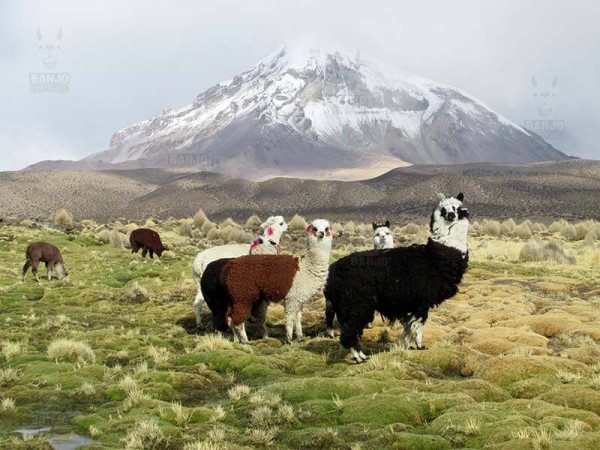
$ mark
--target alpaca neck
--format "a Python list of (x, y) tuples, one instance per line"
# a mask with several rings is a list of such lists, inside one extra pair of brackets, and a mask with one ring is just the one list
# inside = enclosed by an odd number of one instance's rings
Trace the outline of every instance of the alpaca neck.
[(433, 231), (430, 237), (431, 240), (438, 243), (455, 249), (459, 251), (464, 255), (466, 255), (468, 251), (467, 241), (469, 224), (468, 220), (463, 219), (447, 225), (444, 223), (435, 224)]
[(300, 263), (301, 270), (305, 270), (318, 275), (322, 274), (323, 272), (327, 272), (329, 265), (329, 260), (331, 249), (331, 244), (327, 245), (326, 241), (321, 243), (315, 243), (307, 248), (308, 250), (305, 256)]

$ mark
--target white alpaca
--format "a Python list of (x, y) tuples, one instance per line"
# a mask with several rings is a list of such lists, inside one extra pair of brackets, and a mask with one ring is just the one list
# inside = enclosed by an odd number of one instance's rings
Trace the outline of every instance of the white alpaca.
[(282, 216), (270, 216), (261, 226), (263, 230), (262, 236), (258, 236), (252, 244), (231, 244), (220, 246), (210, 248), (198, 253), (193, 263), (192, 270), (192, 275), (197, 285), (197, 293), (194, 302), (194, 306), (196, 322), (196, 326), (200, 328), (201, 322), (201, 313), (204, 302), (204, 298), (201, 291), (200, 282), (203, 273), (207, 265), (211, 262), (223, 258), (234, 258), (245, 255), (251, 254), (255, 255), (260, 254), (277, 254), (280, 250), (280, 240), (283, 233), (288, 230), (288, 225)]
[(284, 303), (286, 326), (286, 342), (291, 342), (294, 330), (299, 341), (303, 338), (301, 322), (302, 310), (305, 304), (320, 296), (327, 276), (332, 243), (332, 234), (329, 222), (323, 219), (314, 220), (306, 229), (307, 237), (307, 253), (301, 260), (287, 255), (272, 255), (236, 258), (228, 262), (221, 272), (229, 296), (230, 306), (228, 316), (231, 321), (230, 325), (241, 343), (249, 343), (245, 330), (244, 323), (253, 309), (262, 302)]

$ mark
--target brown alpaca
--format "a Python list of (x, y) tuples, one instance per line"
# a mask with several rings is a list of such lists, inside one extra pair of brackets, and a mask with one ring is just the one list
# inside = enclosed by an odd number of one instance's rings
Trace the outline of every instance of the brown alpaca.
[(141, 257), (145, 257), (148, 252), (152, 259), (155, 252), (160, 258), (165, 249), (161, 241), (159, 234), (151, 229), (140, 228), (133, 231), (130, 236), (130, 242), (132, 249), (132, 253), (137, 253), (141, 247), (143, 249)]
[(47, 270), (47, 280), (51, 281), (51, 273), (53, 269), (55, 270), (59, 279), (62, 279), (68, 275), (68, 271), (64, 265), (62, 256), (58, 248), (51, 244), (43, 242), (36, 242), (29, 245), (26, 250), (26, 261), (23, 267), (22, 277), (22, 281), (25, 281), (26, 273), (30, 266), (36, 282), (39, 282), (38, 269), (40, 261), (44, 262)]

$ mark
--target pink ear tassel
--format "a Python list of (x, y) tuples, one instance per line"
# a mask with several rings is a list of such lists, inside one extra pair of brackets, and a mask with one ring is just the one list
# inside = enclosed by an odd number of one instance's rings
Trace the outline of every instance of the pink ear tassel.
[(309, 224), (306, 228), (305, 231), (307, 233), (309, 233), (311, 231), (312, 227), (313, 226)]
[(267, 232), (267, 233), (270, 237), (273, 233), (272, 227), (268, 227)]

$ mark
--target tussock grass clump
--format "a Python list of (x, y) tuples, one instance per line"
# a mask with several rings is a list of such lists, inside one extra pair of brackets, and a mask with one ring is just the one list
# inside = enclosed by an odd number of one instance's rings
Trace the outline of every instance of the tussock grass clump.
[(253, 229), (259, 228), (262, 223), (262, 221), (259, 216), (255, 215), (251, 215), (247, 220), (245, 226), (246, 228)]
[(10, 412), (16, 410), (16, 404), (14, 399), (9, 397), (4, 397), (0, 403), (0, 411), (5, 413), (6, 412)]
[(221, 235), (219, 229), (218, 229), (215, 227), (214, 227), (210, 229), (206, 234), (207, 239), (212, 240), (214, 240), (221, 239)]
[(82, 394), (85, 396), (92, 396), (96, 393), (96, 389), (94, 385), (88, 382), (84, 382), (77, 390), (77, 392)]
[(554, 437), (559, 440), (564, 440), (569, 441), (574, 440), (578, 438), (586, 431), (590, 429), (589, 425), (584, 422), (577, 420), (571, 420), (561, 429), (554, 431)]
[(482, 232), (482, 228), (481, 224), (477, 221), (473, 221), (475, 222), (470, 223), (469, 228), (469, 232), (477, 234)]
[(192, 224), (188, 222), (183, 222), (180, 226), (178, 231), (181, 236), (192, 238), (194, 234), (193, 233), (193, 229)]
[(220, 225), (221, 228), (230, 227), (238, 228), (241, 226), (231, 218), (227, 218), (227, 219), (223, 221)]
[(206, 220), (202, 225), (200, 228), (201, 232), (206, 236), (212, 230), (216, 228), (216, 224), (208, 220)]
[(144, 393), (142, 389), (136, 385), (136, 386), (129, 390), (125, 399), (123, 403), (123, 408), (125, 412), (129, 411), (135, 406), (145, 401), (151, 400), (150, 395)]
[(418, 234), (421, 230), (420, 226), (414, 223), (410, 223), (408, 224), (402, 228), (402, 234), (409, 235), (414, 235)]
[(292, 218), (288, 224), (290, 231), (304, 231), (308, 224), (304, 218), (296, 214)]
[(0, 369), (0, 386), (4, 386), (9, 385), (15, 383), (19, 380), (20, 376), (19, 372), (15, 369), (11, 368), (7, 368), (5, 369)]
[(577, 232), (576, 228), (572, 225), (569, 224), (562, 228), (561, 232), (560, 233), (562, 237), (569, 241), (573, 241), (577, 240), (578, 233)]
[(208, 217), (207, 216), (204, 212), (203, 210), (198, 210), (193, 217), (193, 223), (196, 228), (200, 228), (208, 221)]
[(147, 289), (143, 287), (136, 281), (134, 281), (131, 286), (131, 288), (127, 291), (123, 297), (124, 300), (131, 303), (144, 303), (150, 300), (150, 295)]
[(222, 334), (219, 333), (215, 334), (208, 334), (196, 337), (195, 344), (195, 351), (201, 351), (226, 350), (233, 349), (233, 344), (230, 340), (225, 338)]
[(175, 423), (180, 426), (187, 424), (191, 420), (192, 411), (188, 408), (183, 407), (181, 403), (177, 402), (171, 403), (171, 411), (173, 412), (174, 416)]
[(343, 226), (343, 230), (345, 234), (354, 234), (355, 232), (355, 225), (353, 221), (349, 221)]
[(130, 375), (126, 375), (125, 377), (121, 379), (118, 383), (118, 387), (126, 393), (127, 393), (134, 389), (138, 388), (138, 384), (137, 380)]
[(501, 235), (501, 227), (499, 222), (494, 220), (489, 220), (485, 219), (483, 223), (482, 228), (483, 233), (484, 233), (491, 236), (497, 237)]
[(126, 239), (126, 236), (115, 228), (110, 234), (109, 241), (108, 241), (110, 246), (116, 248), (124, 248)]
[(252, 442), (256, 445), (263, 446), (267, 446), (271, 444), (275, 438), (277, 434), (278, 430), (276, 428), (264, 429), (258, 428), (254, 428), (248, 430), (249, 435)]
[(507, 230), (508, 230), (509, 235), (511, 233), (517, 225), (514, 219), (510, 218), (501, 222), (501, 227), (502, 227)]
[(246, 396), (250, 394), (250, 387), (246, 385), (242, 384), (240, 384), (230, 388), (227, 392), (229, 397), (233, 400), (237, 401)]
[(54, 358), (56, 362), (62, 361), (71, 362), (77, 362), (81, 364), (93, 364), (95, 361), (95, 354), (92, 348), (87, 343), (79, 341), (75, 341), (63, 338), (52, 341), (48, 347), (47, 352), (48, 356)]
[(96, 234), (96, 238), (100, 241), (106, 244), (110, 243), (111, 235), (111, 230), (105, 228), (101, 230)]
[(536, 233), (540, 233), (548, 231), (545, 225), (541, 223), (535, 223), (531, 228), (532, 232)]
[(157, 367), (166, 366), (170, 361), (172, 356), (168, 349), (164, 347), (156, 347), (152, 344), (148, 349), (148, 354), (152, 359)]
[(338, 236), (342, 234), (343, 234), (343, 226), (338, 222), (334, 222), (332, 225), (332, 231), (334, 234), (334, 235)]
[(548, 231), (552, 233), (561, 233), (562, 229), (569, 224), (568, 223), (565, 219), (561, 219), (559, 220), (554, 222), (548, 227)]
[(127, 450), (161, 450), (167, 447), (169, 440), (165, 437), (156, 420), (152, 419), (148, 420), (143, 420), (137, 423), (133, 429), (129, 431), (127, 435), (120, 440)]
[(516, 236), (522, 239), (530, 239), (532, 236), (532, 232), (528, 224), (524, 223), (514, 227), (512, 233)]
[(523, 246), (519, 254), (519, 259), (521, 262), (550, 261), (554, 261), (561, 264), (575, 264), (576, 260), (572, 255), (569, 255), (561, 244), (555, 241), (545, 242), (535, 239), (531, 239)]
[(69, 211), (63, 208), (55, 212), (54, 221), (54, 225), (60, 228), (69, 229), (73, 227), (73, 214)]
[(220, 444), (208, 441), (197, 441), (190, 443), (186, 444), (183, 448), (183, 450), (223, 450), (228, 448)]
[(273, 421), (273, 411), (270, 407), (266, 406), (260, 406), (251, 412), (251, 424), (258, 428), (268, 428), (272, 425)]
[(4, 340), (0, 342), (1, 353), (7, 361), (11, 360), (13, 357), (22, 353), (25, 351), (25, 345), (20, 342)]
[(225, 409), (220, 405), (218, 405), (212, 408), (212, 414), (209, 420), (211, 422), (217, 422), (225, 418), (226, 414)]

